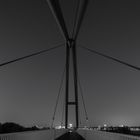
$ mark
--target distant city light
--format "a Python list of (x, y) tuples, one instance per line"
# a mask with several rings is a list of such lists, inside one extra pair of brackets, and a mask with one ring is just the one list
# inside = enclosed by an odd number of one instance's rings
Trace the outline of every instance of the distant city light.
[(107, 127), (107, 124), (102, 125), (105, 127)]
[(97, 128), (97, 130), (100, 130), (101, 128), (100, 124)]
[(59, 126), (56, 126), (55, 129), (61, 129), (62, 128), (60, 124)]
[(65, 127), (66, 126), (58, 125), (60, 126), (56, 126), (55, 129), (64, 129)]
[(73, 126), (74, 125), (70, 123), (69, 126), (69, 128), (72, 128)]
[(124, 127), (124, 125), (119, 125), (120, 127)]

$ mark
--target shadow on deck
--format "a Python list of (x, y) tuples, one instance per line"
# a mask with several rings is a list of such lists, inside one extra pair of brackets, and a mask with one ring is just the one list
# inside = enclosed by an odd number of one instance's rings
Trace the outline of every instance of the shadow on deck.
[(68, 132), (55, 139), (56, 140), (85, 140), (83, 137), (76, 132)]

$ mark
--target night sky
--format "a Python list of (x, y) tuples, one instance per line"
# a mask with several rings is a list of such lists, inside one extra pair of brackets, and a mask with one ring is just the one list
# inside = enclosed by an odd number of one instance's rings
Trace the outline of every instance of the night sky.
[[(35, 124), (42, 125), (50, 125), (61, 79), (65, 64), (65, 46), (44, 54), (32, 57), (0, 68), (0, 123), (12, 121), (26, 126)], [(104, 123), (110, 125), (140, 125), (140, 71), (138, 71), (89, 52), (78, 47), (78, 67), (79, 75), (84, 94), (85, 101), (89, 118), (90, 125), (103, 125)], [(78, 44), (82, 44), (87, 47), (101, 52), (117, 58), (129, 63), (140, 67), (140, 17), (140, 2), (137, 0), (90, 0), (80, 32), (77, 40)], [(65, 41), (53, 16), (46, 0), (0, 0), (0, 63), (2, 63), (34, 52), (53, 47), (57, 45), (65, 42)], [(73, 8), (71, 7), (75, 5), (75, 0), (60, 0), (62, 4), (63, 9), (69, 31), (71, 31), (72, 24)], [(55, 124), (60, 124), (62, 113), (64, 94), (64, 82), (63, 87), (57, 112)], [(80, 102), (81, 110), (80, 108), (81, 120), (84, 124), (83, 108)], [(71, 94), (73, 94), (73, 90), (71, 89)]]

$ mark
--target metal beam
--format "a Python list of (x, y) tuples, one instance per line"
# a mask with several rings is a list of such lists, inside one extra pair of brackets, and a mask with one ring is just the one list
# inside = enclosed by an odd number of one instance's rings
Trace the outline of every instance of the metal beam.
[(69, 105), (75, 105), (77, 103), (73, 102), (68, 102)]

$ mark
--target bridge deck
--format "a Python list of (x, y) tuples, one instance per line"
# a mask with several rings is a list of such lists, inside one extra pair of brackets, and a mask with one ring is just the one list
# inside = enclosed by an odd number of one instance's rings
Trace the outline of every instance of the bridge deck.
[(63, 129), (59, 130), (53, 129), (49, 129), (51, 130), (42, 130), (38, 131), (22, 132), (14, 133), (4, 134), (0, 134), (0, 140), (140, 140), (140, 137), (136, 136), (127, 135), (116, 133), (112, 133), (99, 131), (93, 130), (85, 130), (79, 129), (76, 131), (73, 130), (73, 132), (67, 132), (70, 130)]
[(85, 140), (82, 136), (75, 132), (68, 132), (59, 137), (54, 140)]

